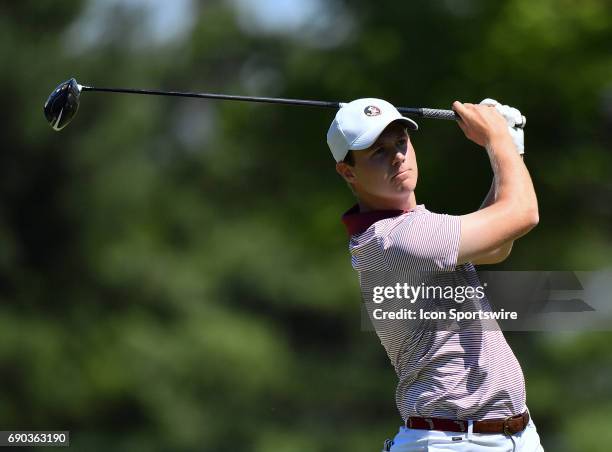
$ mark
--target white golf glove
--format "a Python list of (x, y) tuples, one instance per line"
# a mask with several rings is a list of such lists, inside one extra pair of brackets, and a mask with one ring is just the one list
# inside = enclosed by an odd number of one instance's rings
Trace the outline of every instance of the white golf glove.
[(494, 106), (499, 113), (506, 119), (510, 134), (519, 154), (524, 154), (524, 133), (523, 129), (515, 126), (517, 124), (524, 124), (524, 118), (519, 110), (510, 106), (501, 104), (494, 99), (486, 98), (479, 103), (481, 104)]

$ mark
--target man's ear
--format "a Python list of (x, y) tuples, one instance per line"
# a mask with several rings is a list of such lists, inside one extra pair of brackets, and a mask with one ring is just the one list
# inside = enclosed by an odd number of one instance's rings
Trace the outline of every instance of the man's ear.
[(336, 162), (336, 171), (344, 180), (350, 184), (356, 182), (356, 176), (351, 166), (344, 162)]

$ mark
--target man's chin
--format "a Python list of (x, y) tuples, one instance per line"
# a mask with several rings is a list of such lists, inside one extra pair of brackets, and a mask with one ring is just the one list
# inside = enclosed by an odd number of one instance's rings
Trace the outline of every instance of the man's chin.
[(404, 181), (400, 184), (398, 184), (394, 187), (396, 193), (408, 194), (408, 195), (414, 191), (416, 187), (416, 183), (412, 181)]

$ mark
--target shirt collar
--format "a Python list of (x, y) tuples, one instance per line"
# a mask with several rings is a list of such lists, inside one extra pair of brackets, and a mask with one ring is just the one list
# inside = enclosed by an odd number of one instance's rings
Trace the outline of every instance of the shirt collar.
[(395, 217), (407, 213), (419, 207), (418, 205), (414, 209), (408, 210), (402, 210), (398, 209), (394, 210), (379, 210), (364, 212), (359, 212), (359, 205), (356, 204), (343, 214), (342, 219), (349, 235), (359, 234), (365, 231), (373, 224), (383, 219)]

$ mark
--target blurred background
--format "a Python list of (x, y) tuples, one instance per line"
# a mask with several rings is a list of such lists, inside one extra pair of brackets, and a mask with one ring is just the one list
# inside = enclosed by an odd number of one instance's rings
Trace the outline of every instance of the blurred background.
[[(0, 430), (70, 429), (72, 449), (92, 451), (379, 451), (385, 438), (394, 436), (401, 422), (394, 404), (395, 374), (376, 336), (360, 329), (360, 292), (347, 252), (347, 238), (339, 216), (355, 202), (336, 172), (324, 137), (335, 112), (330, 110), (85, 92), (79, 114), (63, 132), (52, 132), (41, 111), (48, 94), (61, 82), (73, 76), (83, 84), (345, 101), (366, 96), (386, 98), (397, 105), (449, 108), (453, 100), (477, 102), (488, 96), (518, 107), (527, 117), (526, 158), (540, 201), (540, 226), (515, 244), (512, 256), (498, 268), (509, 270), (594, 270), (612, 267), (612, 54), (612, 4), (606, 0), (433, 0), (426, 2), (374, 2), (362, 0), (259, 0), (191, 1), (132, 0), (44, 1), (0, 2), (0, 31), (2, 103), (0, 181)], [(505, 333), (525, 372), (529, 405), (546, 451), (609, 451), (612, 443), (612, 332)], [(423, 120), (413, 138), (421, 169), (416, 199), (433, 211), (460, 214), (476, 209), (487, 192), (492, 177), (487, 157), (452, 122)]]

